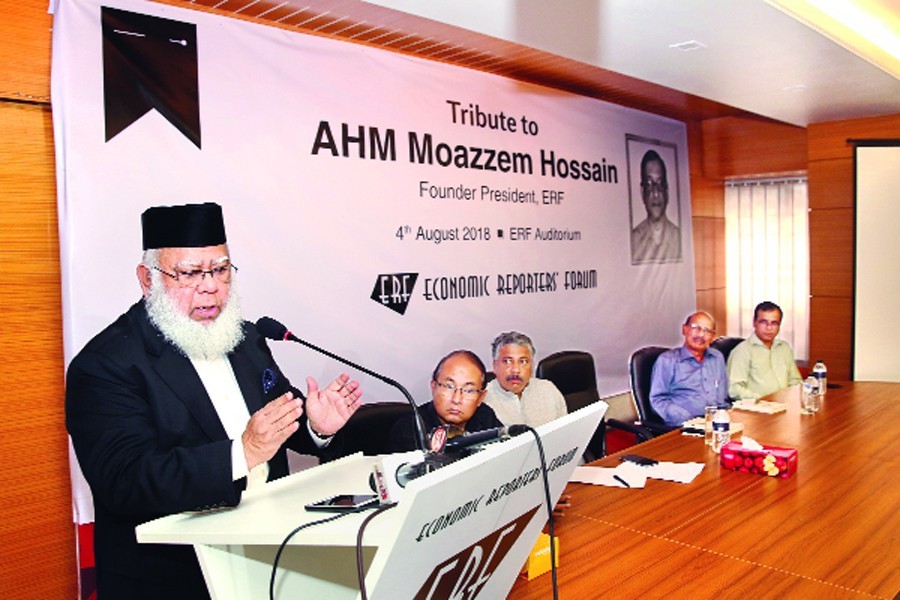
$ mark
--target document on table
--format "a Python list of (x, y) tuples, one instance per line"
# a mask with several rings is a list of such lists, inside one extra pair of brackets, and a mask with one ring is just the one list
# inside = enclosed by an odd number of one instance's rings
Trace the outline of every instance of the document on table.
[(661, 462), (651, 466), (644, 466), (629, 462), (624, 462), (615, 467), (599, 467), (583, 466), (577, 467), (569, 481), (612, 487), (639, 488), (645, 487), (647, 477), (651, 478), (682, 483), (690, 483), (703, 470), (704, 463), (689, 462), (685, 463)]
[(688, 483), (692, 482), (705, 466), (705, 463), (691, 462), (684, 463), (664, 462), (660, 462), (655, 465), (643, 468), (648, 469), (647, 477), (681, 483)]
[(777, 414), (786, 410), (786, 404), (781, 402), (769, 401), (762, 401), (742, 400), (733, 403), (733, 408), (737, 410), (742, 410), (750, 412), (755, 412), (767, 414)]
[(644, 488), (647, 476), (645, 467), (634, 463), (624, 462), (615, 467), (600, 467), (578, 466), (569, 481), (612, 487), (635, 488)]

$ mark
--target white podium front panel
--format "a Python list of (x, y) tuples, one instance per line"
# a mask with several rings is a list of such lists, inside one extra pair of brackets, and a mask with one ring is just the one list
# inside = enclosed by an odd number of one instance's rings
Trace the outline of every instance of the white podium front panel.
[[(138, 526), (137, 533), (138, 542), (194, 544), (210, 591), (215, 600), (266, 598), (274, 559), (280, 545), (290, 532), (300, 525), (327, 518), (330, 514), (307, 511), (304, 504), (338, 493), (372, 493), (367, 482), (376, 458), (355, 454), (246, 491), (238, 507), (215, 511), (172, 515)], [(355, 547), (357, 532), (367, 513), (348, 514), (338, 520), (304, 529), (296, 534), (281, 557), (276, 582), (276, 598), (293, 598), (287, 590), (303, 590), (304, 594), (316, 593), (325, 598), (357, 598), (359, 591), (357, 580)], [(365, 567), (370, 564), (379, 545), (389, 545), (400, 525), (391, 509), (373, 521), (366, 531)]]
[[(528, 432), (512, 439), (487, 446), (480, 451), (409, 483), (396, 506), (371, 519), (363, 538), (367, 593), (371, 599), (476, 597), (497, 598), (506, 596), (548, 517), (538, 448), (533, 436)], [(322, 519), (324, 514), (305, 511), (305, 503), (339, 493), (370, 493), (368, 479), (377, 458), (358, 454), (310, 469), (246, 492), (239, 507), (218, 511), (172, 515), (137, 527), (139, 542), (194, 544), (214, 599), (267, 598), (272, 565), (279, 545), (296, 526)], [(276, 598), (302, 597), (357, 598), (359, 594), (355, 549), (357, 533), (368, 512), (350, 515), (300, 531), (290, 541), (279, 562), (276, 578)], [(557, 501), (608, 405), (599, 402), (538, 428), (548, 469), (551, 504)]]
[[(401, 529), (388, 553), (379, 552), (369, 573), (377, 581), (366, 581), (373, 598), (501, 598), (506, 596), (548, 517), (538, 448), (533, 436), (526, 433), (501, 443), (492, 444), (475, 454), (410, 483), (399, 503), (410, 507), (403, 518)], [(600, 402), (537, 428), (543, 444), (548, 471), (551, 503), (555, 504), (581, 457), (608, 405)]]

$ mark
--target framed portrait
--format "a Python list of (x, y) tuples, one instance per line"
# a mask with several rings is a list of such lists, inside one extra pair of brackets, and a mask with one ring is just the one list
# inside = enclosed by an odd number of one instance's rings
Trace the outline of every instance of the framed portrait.
[(678, 150), (676, 144), (630, 134), (626, 134), (626, 147), (629, 199), (630, 237), (632, 264), (681, 262), (683, 253), (681, 235), (681, 210), (678, 159)]

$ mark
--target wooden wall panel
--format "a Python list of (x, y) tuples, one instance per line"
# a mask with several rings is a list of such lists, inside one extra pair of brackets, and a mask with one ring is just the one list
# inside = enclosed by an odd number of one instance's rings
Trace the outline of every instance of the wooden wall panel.
[(50, 70), (51, 26), (52, 20), (47, 10), (50, 3), (46, 0), (17, 0), (0, 3), (0, 91), (0, 98), (30, 101), (48, 102), (50, 94), (49, 74)]
[(847, 381), (850, 376), (852, 352), (853, 303), (851, 298), (820, 297), (812, 296), (810, 303), (810, 361), (822, 359), (828, 367), (829, 382)]
[(703, 175), (703, 128), (702, 121), (690, 121), (686, 123), (686, 128), (688, 148), (688, 164), (691, 181), (695, 178)]
[(697, 290), (696, 295), (697, 310), (706, 310), (713, 316), (717, 323), (717, 335), (728, 335), (727, 328), (727, 318), (726, 295), (725, 287), (709, 290)]
[(693, 220), (696, 308), (710, 313), (717, 321), (719, 335), (726, 335), (727, 321), (726, 291), (725, 282), (724, 219), (698, 217)]
[(703, 120), (703, 176), (716, 180), (766, 175), (774, 173), (801, 172), (807, 169), (807, 138), (805, 129), (761, 119), (756, 120), (734, 116)]
[(851, 139), (871, 139), (900, 138), (900, 115), (847, 120), (815, 124), (809, 124), (809, 154), (808, 158), (809, 162), (853, 157), (853, 145), (847, 141)]
[(724, 182), (691, 175), (691, 190), (692, 212), (693, 217), (703, 217), (724, 219)]
[(720, 334), (724, 335), (727, 324), (727, 313), (725, 288), (724, 197), (724, 181), (711, 179), (704, 177), (704, 159), (706, 147), (704, 140), (704, 127), (702, 122), (688, 122), (687, 127), (689, 150), (689, 166), (690, 176), (694, 257), (696, 309), (707, 311), (716, 319)]
[(854, 179), (852, 159), (843, 158), (810, 162), (808, 171), (809, 191), (809, 206), (811, 209), (854, 208), (854, 194), (853, 185)]
[(59, 254), (51, 122), (49, 106), (0, 102), (0, 287), (0, 390), (0, 455), (0, 482), (0, 545), (4, 555), (0, 565), (0, 580), (6, 598), (75, 598), (77, 593), (77, 571), (66, 431), (64, 424), (64, 389)]
[(845, 379), (850, 375), (852, 352), (854, 237), (853, 160), (853, 146), (848, 140), (900, 138), (900, 115), (813, 124), (809, 126), (809, 202), (812, 209), (810, 215), (810, 283), (812, 296), (810, 306), (810, 359), (824, 359), (828, 366), (830, 379)]
[(853, 209), (821, 209), (809, 211), (810, 252), (810, 292), (812, 296), (849, 297), (853, 287), (853, 260), (854, 214)]
[(695, 285), (697, 290), (707, 290), (725, 287), (725, 226), (724, 219), (696, 217), (692, 220), (694, 245)]

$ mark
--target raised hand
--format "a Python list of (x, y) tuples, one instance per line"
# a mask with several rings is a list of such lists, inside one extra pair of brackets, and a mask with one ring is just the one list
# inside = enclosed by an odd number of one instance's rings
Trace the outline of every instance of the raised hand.
[(350, 381), (349, 375), (342, 374), (321, 391), (313, 377), (307, 377), (307, 389), (306, 412), (312, 429), (319, 434), (327, 436), (336, 433), (359, 407), (362, 392), (357, 381)]

